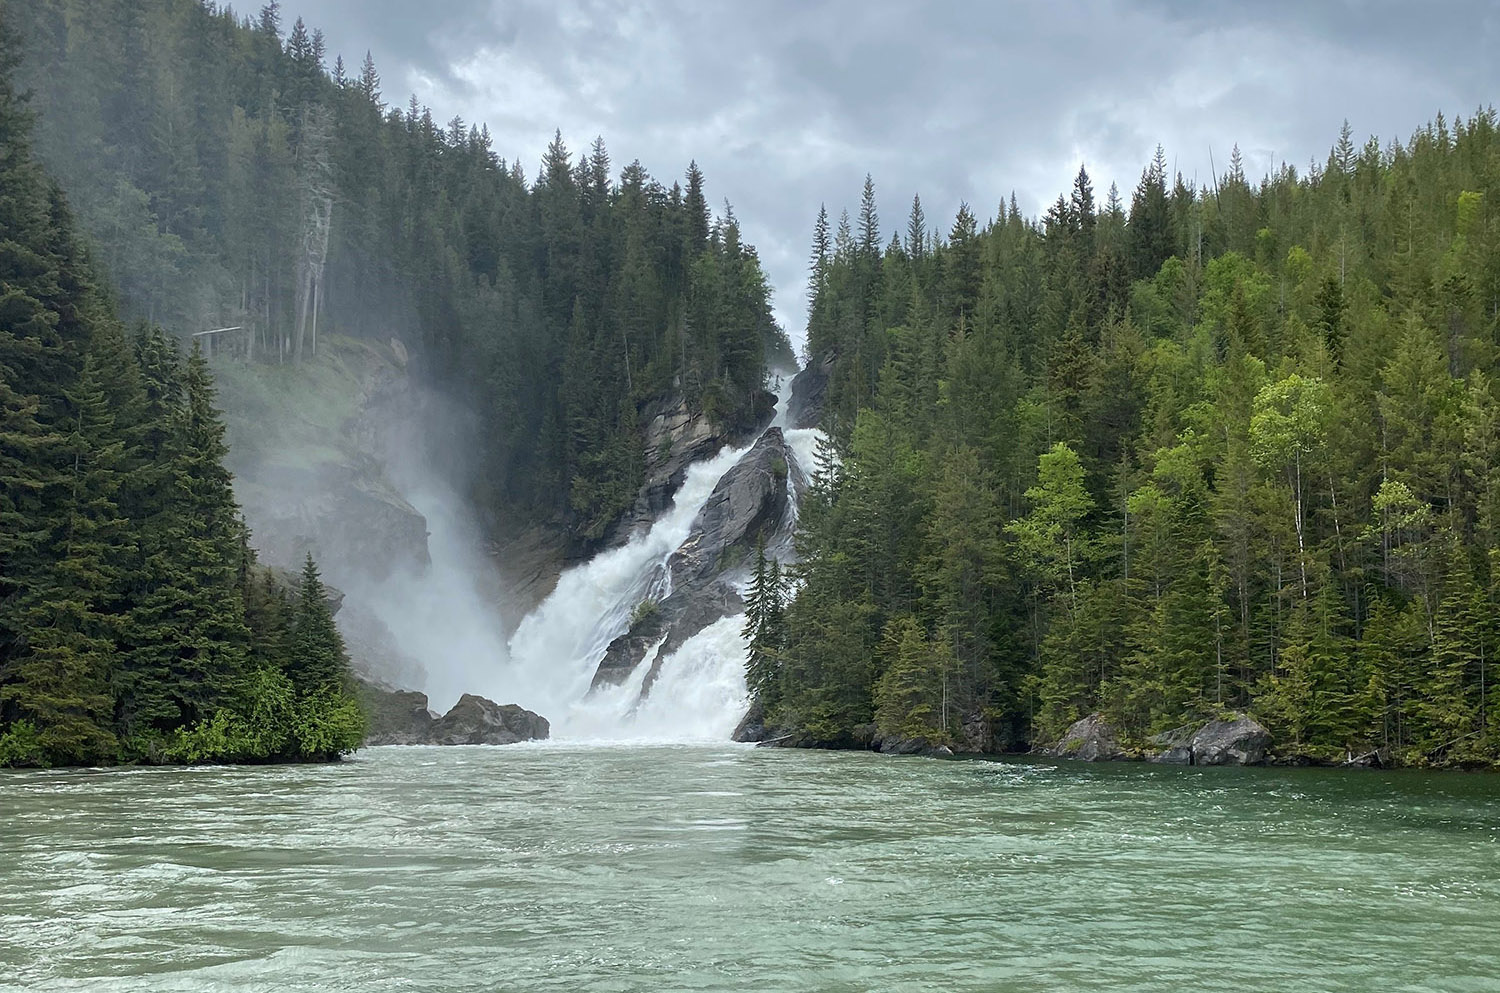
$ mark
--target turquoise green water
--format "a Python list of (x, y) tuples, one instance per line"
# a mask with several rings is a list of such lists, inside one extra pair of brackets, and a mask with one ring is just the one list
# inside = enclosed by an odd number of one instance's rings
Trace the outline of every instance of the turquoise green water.
[(385, 991), (959, 990), (1492, 991), (1500, 989), (1500, 777), (948, 761), (714, 747), (372, 749), (339, 766), (0, 774), (0, 989)]

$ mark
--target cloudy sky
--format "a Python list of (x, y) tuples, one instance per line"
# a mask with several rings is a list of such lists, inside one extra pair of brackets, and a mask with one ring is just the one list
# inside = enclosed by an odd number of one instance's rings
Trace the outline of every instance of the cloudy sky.
[(1438, 112), (1466, 115), (1500, 96), (1500, 7), (1488, 2), (1152, 0), (1080, 2), (720, 2), (646, 3), (575, 0), (282, 0), (286, 23), (302, 15), (353, 68), (370, 49), (382, 75), (385, 100), (403, 105), (413, 92), (438, 118), (488, 122), (499, 154), (523, 161), (530, 176), (556, 127), (575, 151), (603, 134), (617, 168), (636, 158), (667, 184), (695, 157), (707, 176), (712, 202), (728, 199), (771, 274), (779, 313), (795, 341), (802, 336), (805, 257), (818, 204), (855, 208), (865, 172), (874, 175), (885, 235), (903, 225), (912, 195), (920, 191), (930, 223), (947, 226), (962, 199), (984, 218), (1013, 190), (1025, 213), (1040, 213), (1086, 164), (1101, 200), (1113, 180), (1126, 198), (1158, 142), (1183, 176), (1207, 183), (1213, 161), (1222, 173), (1236, 142), (1253, 179), (1283, 160), (1302, 168), (1324, 158), (1345, 117), (1359, 138), (1404, 136)]

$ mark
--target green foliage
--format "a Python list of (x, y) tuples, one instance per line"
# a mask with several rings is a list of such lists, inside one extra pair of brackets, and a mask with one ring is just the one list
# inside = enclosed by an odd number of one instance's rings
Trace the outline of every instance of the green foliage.
[[(1036, 221), (1005, 203), (987, 224), (962, 206), (945, 239), (911, 235), (872, 258), (850, 222), (819, 214), (811, 257), (809, 350), (832, 361), (825, 440), (800, 521), (796, 578), (775, 685), (780, 726), (823, 744), (859, 744), (871, 723), (879, 734), (962, 733), (966, 747), (1006, 748), (1058, 737), (1075, 719), (1102, 709), (1128, 739), (1238, 710), (1258, 715), (1284, 747), (1330, 758), (1381, 747), (1423, 762), (1493, 760), (1500, 752), (1500, 700), (1492, 670), (1500, 603), (1500, 405), (1495, 392), (1500, 255), (1493, 208), (1500, 153), (1495, 114), (1486, 111), (1359, 155), (1343, 140), (1326, 169), (1303, 177), (1287, 167), (1253, 185), (1236, 157), (1206, 191), (1168, 174), (1164, 152), (1146, 166), (1131, 201), (1096, 205), (1086, 172)], [(948, 722), (932, 717), (934, 672), (947, 672)], [(863, 191), (860, 218), (874, 216), (872, 184)]]
[(0, 751), (0, 765), (75, 765), (133, 761), (259, 761), (331, 759), (358, 746), (364, 730), (358, 707), (344, 692), (347, 662), (310, 560), (297, 613), (261, 581), (224, 465), (227, 450), (206, 359), (195, 349), (185, 362), (161, 327), (142, 325), (131, 343), (94, 284), (87, 257), (75, 242), (67, 204), (29, 157), (29, 118), (21, 111), (7, 70), (14, 62), (10, 34), (0, 33), (0, 133), (6, 152), (0, 159), (0, 465)]
[(630, 628), (635, 628), (654, 619), (659, 613), (659, 602), (653, 598), (647, 597), (640, 601), (632, 610), (630, 621)]
[(36, 726), (29, 720), (19, 720), (14, 722), (4, 731), (0, 733), (0, 767), (35, 767), (48, 765), (47, 753), (40, 739)]
[[(519, 519), (562, 520), (582, 541), (598, 540), (635, 498), (644, 473), (647, 404), (674, 394), (721, 426), (743, 430), (764, 416), (763, 373), (768, 364), (791, 364), (790, 344), (773, 318), (764, 270), (729, 208), (711, 217), (704, 174), (690, 163), (683, 184), (657, 181), (636, 161), (615, 172), (601, 139), (576, 156), (557, 135), (530, 181), (520, 163), (498, 157), (489, 130), (456, 119), (443, 126), (415, 101), (403, 109), (383, 102), (376, 68), (368, 59), (358, 77), (328, 75), (319, 34), (299, 21), (287, 33), (276, 16), (248, 23), (226, 5), (147, 0), (99, 8), (90, 0), (9, 5), (26, 42), (21, 82), (35, 91), (39, 153), (68, 190), (127, 314), (156, 321), (177, 334), (225, 326), (245, 329), (217, 339), (262, 363), (297, 363), (326, 349), (329, 334), (383, 344), (398, 335), (431, 375), (475, 410), (479, 495)], [(328, 399), (306, 392), (292, 398), (314, 423), (329, 420)]]
[(917, 618), (908, 615), (894, 618), (886, 625), (882, 647), (883, 671), (876, 683), (874, 695), (876, 732), (883, 736), (926, 741), (932, 746), (948, 743), (947, 684), (954, 661), (944, 644), (930, 641)]

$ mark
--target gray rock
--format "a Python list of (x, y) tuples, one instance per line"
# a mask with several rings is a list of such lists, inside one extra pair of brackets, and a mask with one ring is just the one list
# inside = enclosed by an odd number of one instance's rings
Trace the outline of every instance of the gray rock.
[(429, 709), (428, 697), (420, 692), (396, 689), (367, 681), (356, 681), (356, 691), (369, 719), (370, 725), (365, 744), (370, 745), (430, 745), (509, 744), (527, 740), (544, 740), (551, 734), (547, 719), (516, 705), (499, 705), (479, 696), (466, 694), (442, 717), (436, 717)]
[(1186, 726), (1154, 736), (1150, 741), (1155, 751), (1149, 760), (1161, 764), (1190, 765), (1258, 765), (1266, 762), (1270, 741), (1269, 732), (1256, 722), (1243, 716), (1230, 720), (1214, 720), (1198, 727)]
[(550, 725), (546, 719), (517, 705), (501, 705), (472, 694), (464, 694), (449, 712), (434, 722), (432, 728), (432, 743), (440, 745), (510, 744), (530, 740), (546, 740), (550, 735)]
[(674, 495), (685, 479), (688, 468), (694, 463), (712, 457), (728, 444), (744, 444), (774, 417), (774, 395), (761, 391), (750, 422), (743, 425), (715, 425), (704, 413), (693, 411), (682, 396), (671, 396), (651, 401), (640, 411), (644, 426), (644, 480), (633, 506), (606, 530), (602, 543), (605, 547), (623, 544), (636, 529), (648, 526), (670, 506)]
[(372, 682), (356, 680), (356, 692), (369, 720), (369, 727), (365, 741), (366, 745), (407, 745), (431, 743), (433, 725), (436, 719), (429, 709), (428, 698), (420, 692), (395, 689)]
[(831, 374), (835, 363), (835, 355), (831, 351), (826, 353), (816, 362), (811, 362), (793, 378), (787, 413), (787, 423), (793, 428), (810, 428), (820, 426)]
[(909, 738), (898, 736), (886, 736), (875, 741), (875, 750), (882, 754), (897, 755), (915, 755), (933, 757), (950, 757), (954, 754), (950, 747), (945, 744), (935, 744), (925, 737)]
[(1342, 767), (1351, 768), (1385, 769), (1391, 767), (1390, 753), (1383, 749), (1375, 749), (1358, 755), (1351, 752), (1347, 754), (1346, 760), (1342, 763)]
[(769, 549), (788, 541), (796, 518), (793, 495), (806, 486), (805, 478), (779, 428), (770, 428), (720, 481), (692, 524), (688, 537), (668, 561), (665, 578), (671, 592), (636, 619), (629, 630), (611, 643), (594, 676), (593, 686), (620, 684), (658, 643), (654, 666), (643, 683), (643, 693), (650, 689), (660, 662), (671, 655), (681, 644), (714, 622), (744, 609), (735, 582), (751, 566), (758, 541), (764, 539)]
[(1062, 738), (1048, 753), (1054, 757), (1076, 759), (1082, 761), (1108, 761), (1122, 758), (1124, 753), (1118, 742), (1116, 733), (1102, 713), (1094, 713), (1072, 724)]
[(731, 740), (740, 743), (757, 743), (762, 742), (773, 736), (765, 723), (765, 708), (756, 700), (731, 734)]
[(1233, 720), (1213, 720), (1195, 733), (1190, 742), (1193, 765), (1259, 765), (1265, 762), (1271, 739), (1269, 732), (1255, 721), (1242, 715)]
[(1178, 744), (1169, 747), (1157, 753), (1150, 756), (1149, 761), (1159, 764), (1178, 765), (1193, 765), (1193, 754), (1190, 746), (1183, 744)]

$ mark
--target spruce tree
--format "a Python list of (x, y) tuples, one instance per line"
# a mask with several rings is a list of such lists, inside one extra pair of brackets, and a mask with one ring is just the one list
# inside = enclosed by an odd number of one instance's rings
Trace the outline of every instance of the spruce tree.
[(341, 689), (346, 678), (347, 658), (342, 638), (335, 625), (327, 601), (327, 595), (315, 563), (309, 553), (305, 561), (293, 614), (290, 643), (287, 648), (286, 670), (298, 692), (305, 695), (325, 691)]

